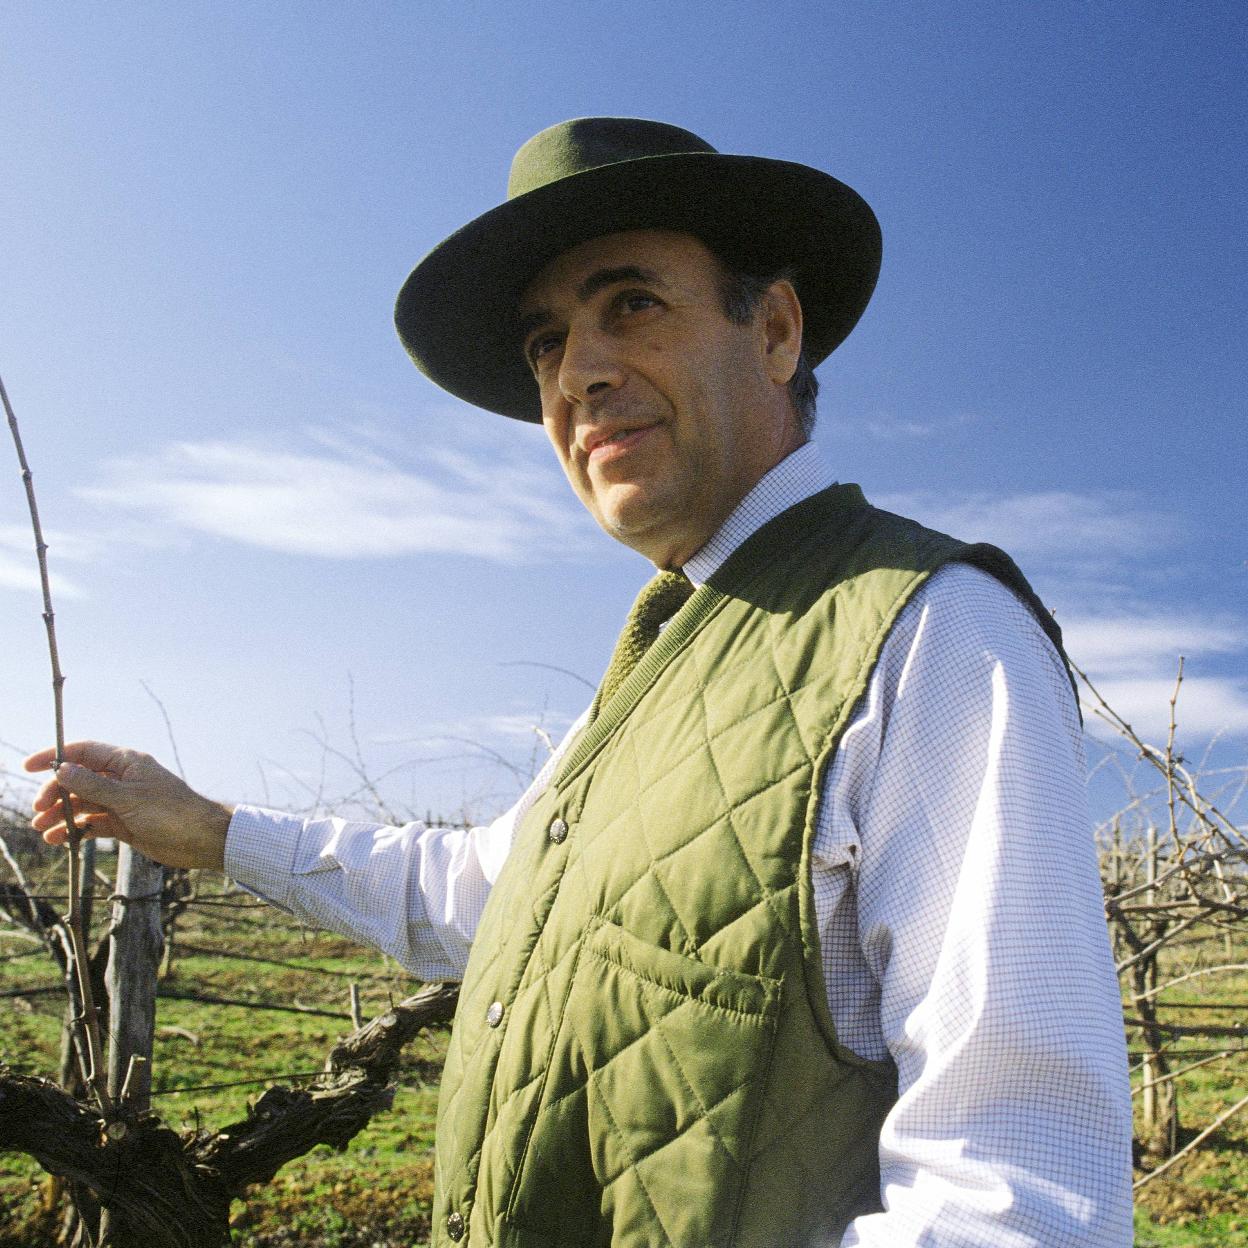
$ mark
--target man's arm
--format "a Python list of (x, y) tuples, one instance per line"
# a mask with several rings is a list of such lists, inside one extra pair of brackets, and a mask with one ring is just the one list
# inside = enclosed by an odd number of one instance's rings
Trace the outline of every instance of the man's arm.
[[(34, 825), (50, 844), (63, 843), (66, 833), (60, 806), (58, 782), (70, 791), (78, 825), (91, 835), (115, 836), (168, 866), (222, 869), (251, 892), (314, 924), (378, 947), (423, 980), (453, 980), (461, 977), (479, 917), (521, 819), (543, 788), (580, 724), (579, 720), (516, 805), (488, 825), (466, 829), (429, 827), (420, 822), (392, 826), (330, 818), (308, 819), (243, 805), (234, 808), (204, 798), (148, 755), (97, 742), (79, 742), (65, 747), (66, 765), (36, 795)], [(54, 761), (53, 749), (27, 759), (27, 771), (48, 770)]]
[(857, 944), (878, 990), (878, 1037), (898, 1066), (900, 1095), (880, 1135), (883, 1213), (860, 1217), (847, 1229), (842, 1248), (1060, 1248), (1125, 1248), (1130, 1242), (1130, 1109), (1123, 1029), (1086, 806), (1080, 729), (1066, 675), (1042, 631), (1009, 591), (976, 570), (956, 566), (939, 573), (899, 621), (882, 657), (871, 706), (847, 735), (824, 792), (829, 818), (841, 825), (857, 904)]

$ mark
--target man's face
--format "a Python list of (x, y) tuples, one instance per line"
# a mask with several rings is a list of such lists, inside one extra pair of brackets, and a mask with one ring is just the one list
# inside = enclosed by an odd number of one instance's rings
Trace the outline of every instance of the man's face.
[(527, 289), (519, 308), (524, 351), (539, 385), (544, 425), (574, 491), (605, 531), (664, 567), (679, 567), (710, 538), (753, 484), (802, 440), (782, 386), (791, 370), (776, 360), (774, 319), (762, 307), (750, 325), (736, 325), (725, 316), (718, 285), (719, 261), (702, 243), (688, 235), (665, 231), (632, 231), (595, 238), (552, 260)]

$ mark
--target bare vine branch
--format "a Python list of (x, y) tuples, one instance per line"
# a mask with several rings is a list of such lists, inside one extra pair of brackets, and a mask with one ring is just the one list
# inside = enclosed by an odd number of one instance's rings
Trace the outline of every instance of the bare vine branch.
[[(68, 905), (64, 921), (70, 935), (72, 955), (82, 1009), (77, 1025), (81, 1028), (90, 1069), (86, 1073), (86, 1080), (106, 1118), (112, 1114), (112, 1103), (106, 1087), (98, 1012), (90, 979), (86, 938), (82, 917), (82, 889), (80, 848), (82, 834), (75, 822), (69, 796), (62, 786), (59, 795), (68, 833), (67, 846), (69, 868)], [(33, 483), (33, 474), (27, 460), (16, 417), (1, 377), (0, 393), (19, 461), (31, 519), (40, 574), (44, 609), (43, 613), (51, 662), (55, 718), (56, 768), (60, 768), (64, 755), (63, 687), (65, 679), (60, 666), (47, 560), (47, 545), (43, 536)]]

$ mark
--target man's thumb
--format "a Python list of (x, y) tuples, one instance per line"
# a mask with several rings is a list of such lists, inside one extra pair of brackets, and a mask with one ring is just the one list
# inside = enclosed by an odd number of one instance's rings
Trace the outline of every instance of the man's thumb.
[(56, 772), (57, 779), (66, 789), (84, 799), (105, 807), (111, 806), (117, 797), (120, 786), (117, 780), (76, 764), (65, 762)]

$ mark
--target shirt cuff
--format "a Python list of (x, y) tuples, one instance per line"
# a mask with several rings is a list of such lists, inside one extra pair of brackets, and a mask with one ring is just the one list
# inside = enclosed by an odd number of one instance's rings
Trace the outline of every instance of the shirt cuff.
[(224, 872), (251, 894), (289, 911), (295, 858), (306, 823), (299, 817), (258, 807), (238, 805), (228, 827), (224, 853)]

